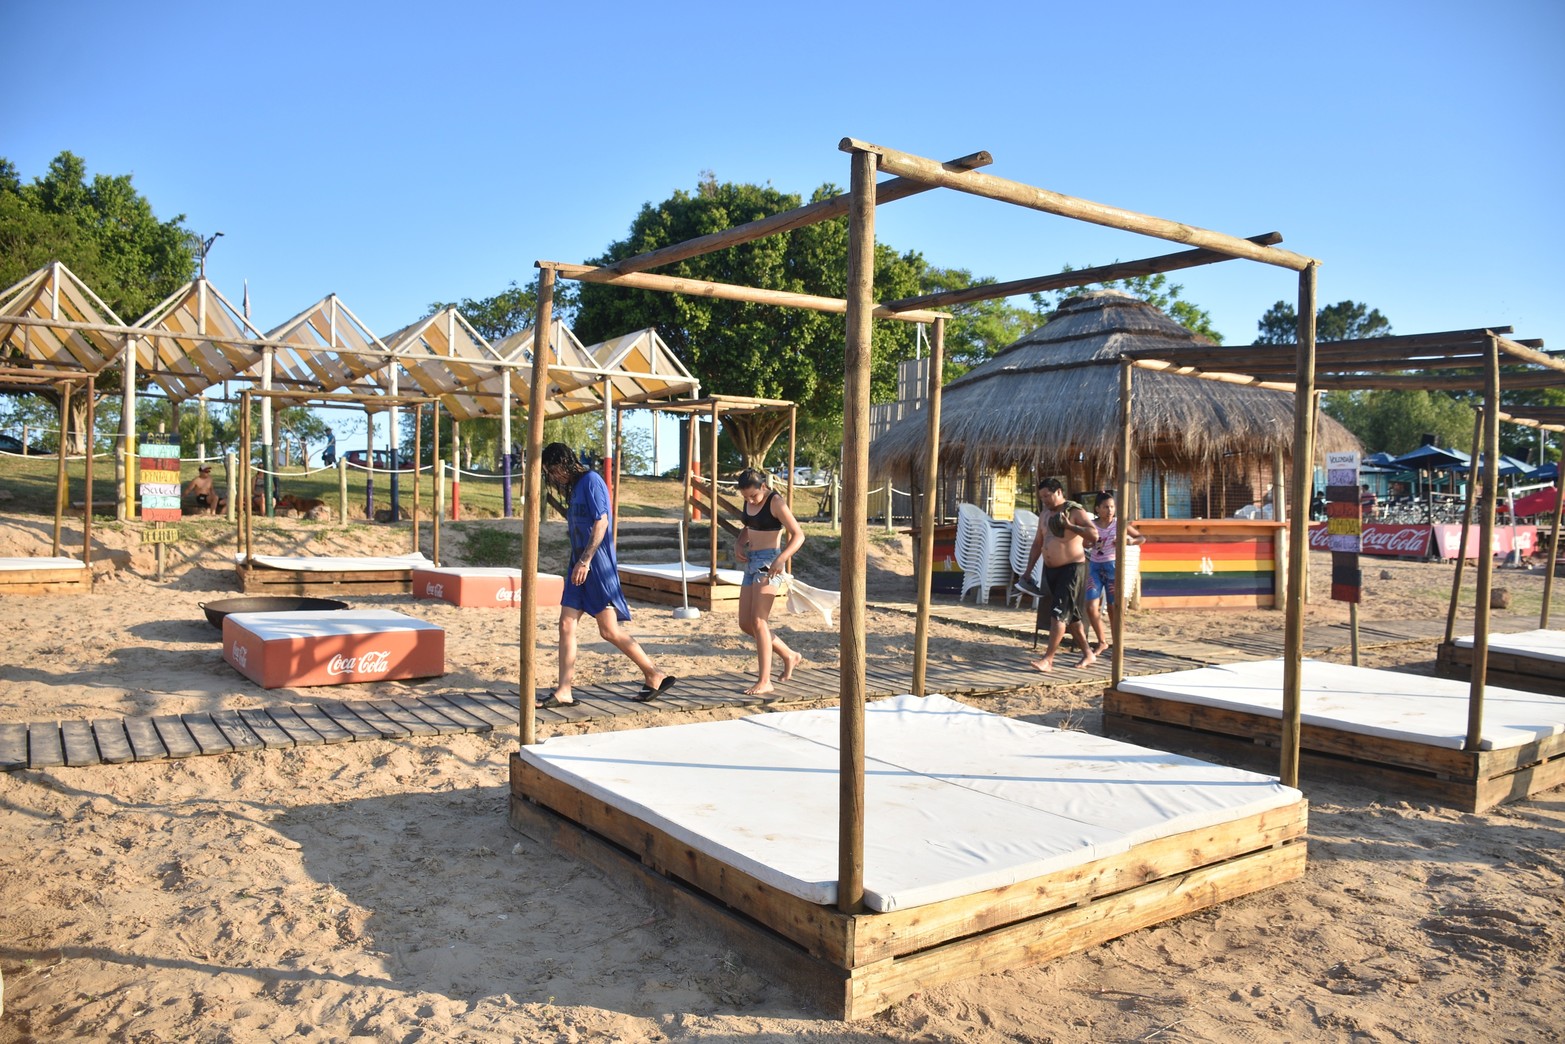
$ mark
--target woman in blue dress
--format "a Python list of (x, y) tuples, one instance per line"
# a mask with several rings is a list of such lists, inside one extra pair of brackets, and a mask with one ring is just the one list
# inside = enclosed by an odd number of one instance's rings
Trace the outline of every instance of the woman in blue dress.
[(677, 679), (659, 670), (639, 644), (620, 624), (631, 618), (617, 575), (617, 562), (612, 540), (609, 493), (603, 478), (583, 466), (574, 452), (563, 443), (551, 443), (542, 451), (541, 462), (544, 477), (568, 502), (567, 517), (571, 557), (562, 597), (559, 636), (558, 684), (554, 692), (539, 702), (542, 707), (570, 705), (577, 650), (577, 623), (584, 614), (595, 619), (601, 637), (629, 657), (643, 675), (644, 685), (632, 699), (647, 701), (670, 689)]

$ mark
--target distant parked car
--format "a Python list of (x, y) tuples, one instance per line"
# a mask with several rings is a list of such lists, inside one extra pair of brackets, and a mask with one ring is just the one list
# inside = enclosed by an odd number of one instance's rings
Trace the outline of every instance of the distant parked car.
[[(21, 440), (9, 434), (0, 434), (0, 452), (19, 454), (23, 453), (24, 447)], [(45, 454), (49, 452), (44, 446), (36, 442), (25, 449), (28, 454)]]
[[(378, 470), (391, 470), (390, 452), (385, 450), (373, 450), (373, 459), (369, 455), (369, 451), (361, 450), (350, 450), (341, 457), (351, 465), (359, 468), (372, 467)], [(397, 470), (405, 472), (413, 470), (410, 462), (399, 457)]]

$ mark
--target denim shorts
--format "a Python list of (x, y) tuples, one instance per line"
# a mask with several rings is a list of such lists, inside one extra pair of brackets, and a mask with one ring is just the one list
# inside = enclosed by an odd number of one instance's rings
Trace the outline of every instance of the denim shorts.
[(1113, 560), (1106, 562), (1090, 561), (1085, 599), (1089, 602), (1097, 600), (1107, 594), (1108, 601), (1114, 601), (1117, 563)]
[(762, 571), (768, 568), (776, 559), (780, 552), (780, 548), (749, 550), (742, 583), (746, 586), (764, 584), (768, 581), (761, 575)]

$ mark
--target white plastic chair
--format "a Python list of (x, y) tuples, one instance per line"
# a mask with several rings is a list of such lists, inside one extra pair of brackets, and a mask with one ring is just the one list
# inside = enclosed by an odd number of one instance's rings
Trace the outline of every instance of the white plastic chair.
[[(1039, 519), (1035, 513), (1025, 509), (1017, 509), (1010, 523), (1010, 585), (1007, 591), (1007, 606), (1014, 599), (1018, 608), (1023, 598), (1028, 597), (1028, 593), (1016, 586), (1025, 573), (1027, 560), (1036, 532)], [(1034, 582), (1041, 580), (1041, 557), (1034, 569)], [(1032, 595), (1036, 609), (1038, 596)]]
[(975, 504), (959, 504), (956, 558), (964, 573), (961, 598), (974, 589), (978, 592), (977, 602), (987, 604), (989, 591), (995, 587), (1009, 586), (1010, 552), (1011, 545), (1009, 523), (997, 522)]

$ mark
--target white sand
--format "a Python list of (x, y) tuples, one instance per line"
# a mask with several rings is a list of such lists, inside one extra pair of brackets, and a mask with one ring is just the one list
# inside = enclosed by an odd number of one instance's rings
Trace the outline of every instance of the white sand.
[[(0, 1042), (81, 1039), (142, 1041), (674, 1041), (1023, 1042), (1062, 1041), (1545, 1041), (1565, 1039), (1565, 795), (1558, 791), (1478, 815), (1455, 813), (1352, 784), (1307, 782), (1312, 838), (1306, 879), (1033, 968), (936, 987), (854, 1026), (823, 1020), (756, 965), (643, 906), (596, 872), (507, 828), (506, 760), (517, 733), (352, 744), (143, 764), (0, 774), (0, 899), (5, 1005)], [(151, 580), (150, 556), (110, 529), (95, 530), (122, 566), (87, 595), (0, 599), (10, 624), (0, 672), (0, 721), (31, 721), (514, 686), (519, 645), (512, 614), (388, 596), (357, 600), (434, 621), (447, 629), (449, 675), (431, 682), (264, 693), (226, 666), (196, 602), (233, 595), (230, 533), (203, 550), (177, 545), (169, 580)], [(695, 675), (752, 669), (752, 649), (725, 614), (675, 622), (666, 609), (638, 608), (633, 628), (668, 671)], [(1050, 724), (1097, 728), (1095, 693), (1055, 688), (975, 701), (986, 708)], [(405, 554), (406, 531), (369, 530), (351, 547), (329, 526), (297, 527), (271, 551), (290, 554)], [(1281, 614), (1132, 614), (1145, 628), (1187, 638), (1280, 628)], [(936, 624), (936, 655), (976, 663), (1025, 661), (1026, 643), (980, 631)], [(835, 664), (837, 636), (814, 618), (776, 618), (786, 636), (816, 663)], [(48, 552), (48, 519), (0, 519), (0, 555)], [(871, 613), (870, 656), (905, 656), (913, 640), (910, 618)], [(580, 680), (633, 681), (629, 665), (597, 640), (584, 644)], [(534, 640), (552, 670), (554, 614), (546, 611)], [(1433, 644), (1399, 651), (1419, 666), (1433, 660)], [(461, 540), (447, 527), (446, 560), (459, 565)], [(652, 711), (646, 724), (691, 720), (678, 712)]]

